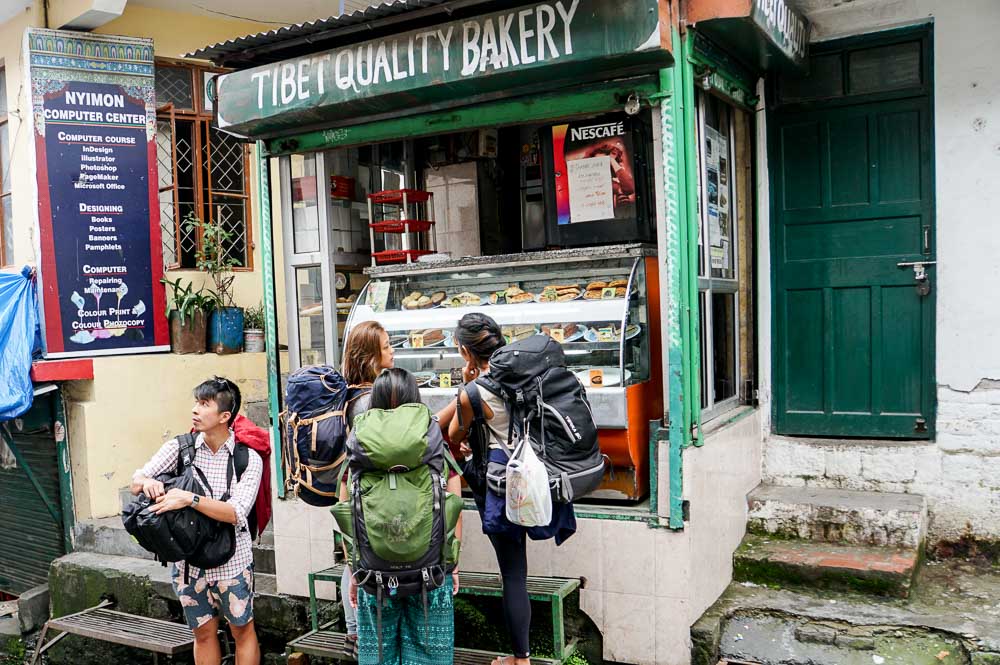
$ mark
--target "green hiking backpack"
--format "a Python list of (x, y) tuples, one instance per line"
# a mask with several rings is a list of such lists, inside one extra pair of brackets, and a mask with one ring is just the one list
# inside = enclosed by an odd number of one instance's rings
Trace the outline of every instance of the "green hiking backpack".
[(460, 544), (453, 534), (462, 509), (462, 498), (447, 493), (447, 465), (457, 468), (443, 439), (440, 427), (424, 404), (406, 404), (392, 410), (370, 409), (357, 417), (347, 443), (347, 463), (350, 471), (349, 502), (334, 507), (333, 513), (349, 542), (352, 571), (356, 584), (377, 599), (379, 624), (384, 597), (399, 598), (421, 594), (427, 610), (427, 592), (440, 587), (457, 563)]

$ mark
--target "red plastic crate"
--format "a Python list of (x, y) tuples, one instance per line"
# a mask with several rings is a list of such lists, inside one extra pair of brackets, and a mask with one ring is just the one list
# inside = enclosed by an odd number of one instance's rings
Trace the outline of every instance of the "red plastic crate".
[(407, 203), (425, 203), (430, 199), (431, 193), (425, 191), (412, 189), (401, 189), (399, 190), (388, 190), (369, 194), (368, 197), (374, 204), (383, 204), (402, 205), (403, 199), (404, 192), (407, 198)]
[(372, 256), (376, 263), (382, 265), (387, 264), (406, 263), (408, 253), (411, 261), (415, 260), (421, 256), (434, 253), (426, 250), (385, 250), (378, 252), (374, 252)]
[[(406, 229), (402, 220), (388, 220), (380, 222), (370, 223), (369, 226), (377, 232), (384, 233), (405, 233)], [(409, 227), (409, 232), (425, 232), (430, 230), (435, 222), (422, 220), (408, 220), (405, 222)]]

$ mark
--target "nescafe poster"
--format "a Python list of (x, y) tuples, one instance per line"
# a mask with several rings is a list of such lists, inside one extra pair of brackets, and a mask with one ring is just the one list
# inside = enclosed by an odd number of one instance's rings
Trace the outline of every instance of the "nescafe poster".
[(559, 225), (611, 220), (634, 220), (637, 214), (633, 143), (627, 116), (622, 113), (553, 126), (552, 131), (553, 155), (557, 220)]

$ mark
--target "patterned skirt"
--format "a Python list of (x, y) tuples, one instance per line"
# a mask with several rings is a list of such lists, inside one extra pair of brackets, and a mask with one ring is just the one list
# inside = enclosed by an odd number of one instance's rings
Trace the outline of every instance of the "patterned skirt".
[(379, 658), (379, 635), (376, 597), (359, 588), (357, 613), (358, 629), (358, 665), (452, 665), (454, 657), (454, 612), (451, 575), (446, 575), (445, 584), (427, 594), (426, 617), (423, 599), (420, 594), (400, 599), (384, 597), (382, 602), (381, 631), (382, 659)]

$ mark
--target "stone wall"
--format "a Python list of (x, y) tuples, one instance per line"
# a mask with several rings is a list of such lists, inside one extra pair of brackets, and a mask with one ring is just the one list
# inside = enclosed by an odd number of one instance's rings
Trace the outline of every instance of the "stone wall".
[(922, 494), (927, 497), (929, 518), (928, 533), (930, 545), (966, 540), (993, 541), (1000, 539), (1000, 478), (995, 470), (1000, 451), (1000, 382), (984, 381), (972, 391), (964, 392), (943, 388), (939, 390), (937, 442), (860, 442), (852, 440), (830, 440), (820, 441), (771, 436), (764, 449), (764, 482), (789, 486), (809, 486), (869, 491)]

